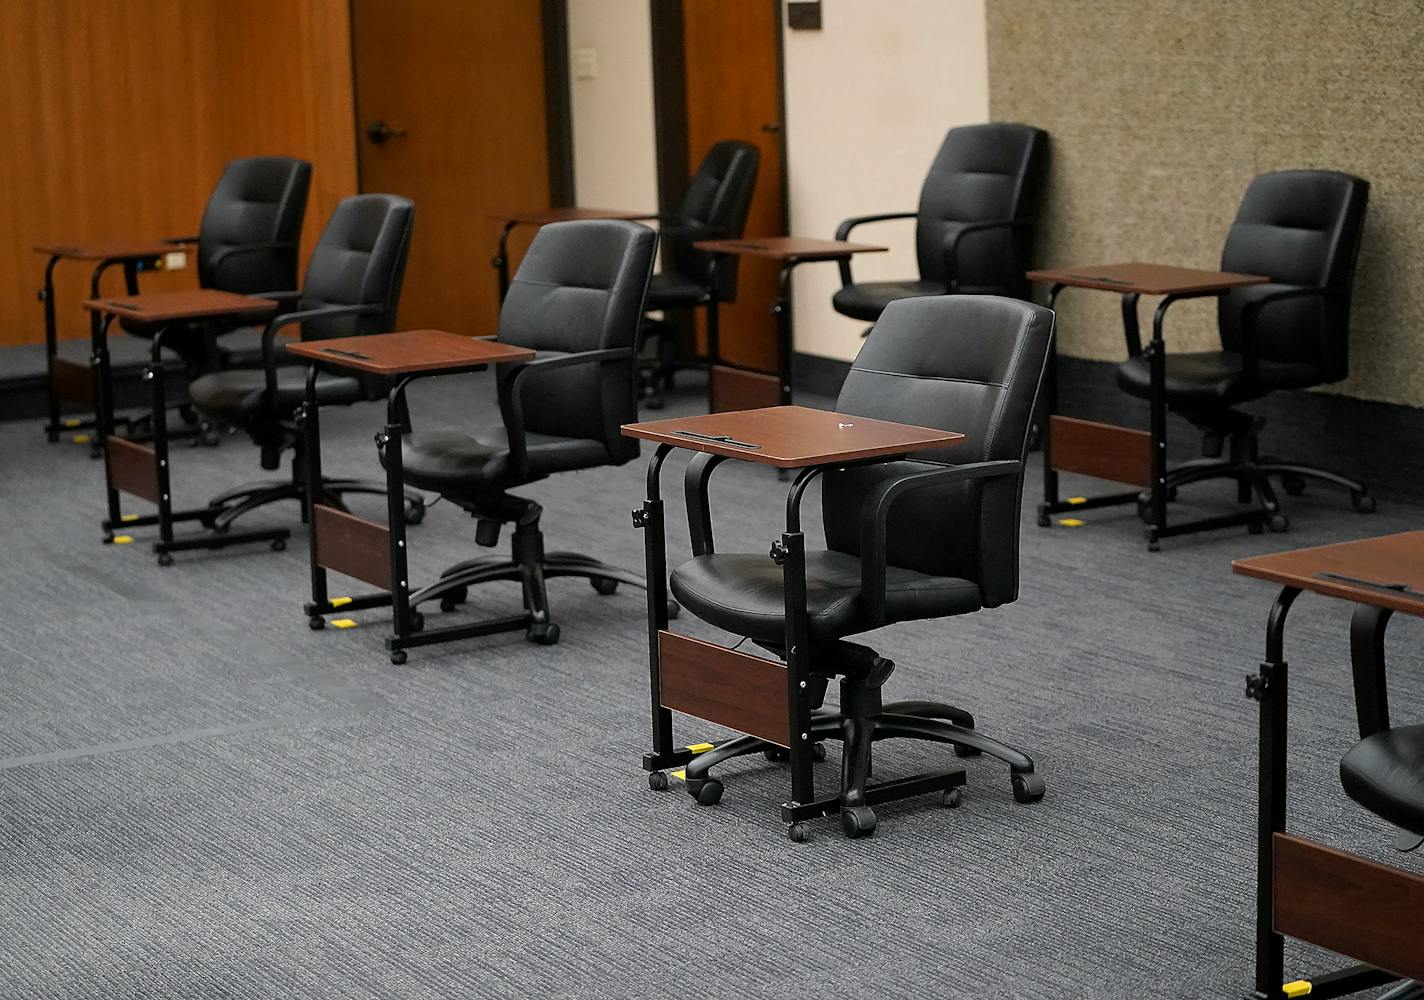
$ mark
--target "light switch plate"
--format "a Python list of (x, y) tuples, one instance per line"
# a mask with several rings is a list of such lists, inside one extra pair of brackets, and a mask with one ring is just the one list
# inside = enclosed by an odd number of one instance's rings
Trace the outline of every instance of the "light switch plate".
[(187, 264), (187, 254), (183, 251), (173, 251), (165, 254), (163, 258), (164, 262), (163, 266), (164, 270), (181, 270), (186, 268)]
[(573, 68), (575, 80), (592, 80), (598, 78), (598, 66), (597, 49), (590, 47), (583, 47), (575, 50), (573, 54)]

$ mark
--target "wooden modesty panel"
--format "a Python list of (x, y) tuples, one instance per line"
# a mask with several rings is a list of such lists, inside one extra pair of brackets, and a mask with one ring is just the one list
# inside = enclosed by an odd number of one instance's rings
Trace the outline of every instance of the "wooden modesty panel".
[(1082, 474), (1135, 486), (1148, 487), (1151, 482), (1151, 435), (1146, 432), (1119, 426), (1054, 415), (1050, 422), (1050, 439), (1052, 466), (1055, 470)]
[(710, 371), (711, 387), (711, 408), (713, 412), (721, 412), (775, 406), (780, 402), (780, 380), (778, 376), (715, 364)]
[(156, 455), (152, 448), (117, 437), (108, 437), (106, 441), (108, 479), (111, 487), (157, 504), (159, 497)]
[(384, 526), (318, 503), (314, 508), (312, 531), (315, 558), (319, 565), (355, 578), (387, 591), (392, 590), (389, 541), (389, 530)]
[(1403, 977), (1424, 979), (1424, 877), (1386, 866), (1283, 833), (1274, 834), (1273, 906), (1275, 930), (1281, 934), (1303, 940)]
[(55, 396), (60, 399), (88, 404), (94, 403), (94, 377), (90, 366), (79, 364), (56, 356), (50, 360), (50, 383)]
[(662, 706), (683, 712), (789, 748), (789, 724), (785, 666), (776, 662), (663, 630), (659, 632), (659, 671)]

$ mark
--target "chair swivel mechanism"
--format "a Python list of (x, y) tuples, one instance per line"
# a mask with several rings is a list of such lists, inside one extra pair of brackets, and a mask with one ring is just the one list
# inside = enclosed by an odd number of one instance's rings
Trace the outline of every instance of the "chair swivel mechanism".
[[(1166, 474), (1170, 498), (1180, 486), (1215, 478), (1235, 479), (1239, 503), (1257, 502), (1272, 530), (1285, 531), (1289, 525), (1269, 480), (1277, 476), (1288, 495), (1299, 495), (1310, 478), (1348, 489), (1353, 506), (1361, 512), (1374, 511), (1375, 503), (1364, 483), (1330, 471), (1258, 456), (1258, 438), (1266, 420), (1236, 408), (1273, 392), (1334, 383), (1348, 375), (1348, 328), (1353, 279), (1366, 213), (1369, 185), (1362, 179), (1332, 171), (1296, 170), (1263, 174), (1251, 181), (1229, 232), (1221, 259), (1221, 270), (1269, 276), (1271, 282), (1231, 290), (1218, 297), (1219, 351), (1167, 353), (1165, 390), (1167, 405), (1203, 432), (1203, 458), (1175, 466)], [(1150, 363), (1129, 337), (1130, 358), (1117, 369), (1117, 383), (1126, 393), (1145, 400), (1151, 397)], [(1250, 525), (1253, 534), (1263, 530), (1260, 522)]]
[[(621, 583), (645, 588), (644, 577), (578, 553), (544, 551), (540, 503), (509, 491), (555, 475), (625, 463), (638, 457), (638, 443), (620, 435), (621, 425), (636, 420), (638, 336), (657, 243), (655, 231), (633, 222), (601, 220), (555, 223), (540, 228), (512, 281), (500, 313), (497, 341), (535, 349), (534, 361), (499, 366), (496, 373), (501, 426), (476, 431), (414, 429), (402, 439), (402, 467), (408, 484), (438, 493), (477, 518), (475, 542), (493, 548), (505, 524), (513, 527), (510, 557), (485, 556), (449, 567), (437, 582), (411, 596), (412, 606), (437, 600), (442, 611), (453, 612), (468, 599), (469, 587), (492, 581), (520, 582), (525, 614), (493, 621), (488, 631), (525, 628), (528, 640), (550, 646), (560, 639), (560, 626), (551, 620), (545, 581), (557, 577), (585, 577), (600, 594), (612, 594)], [(416, 618), (417, 629), (424, 626), (423, 613)]]
[[(1011, 603), (1018, 594), (1019, 520), (1028, 425), (1048, 356), (1054, 314), (1040, 306), (1003, 297), (958, 295), (892, 301), (858, 354), (836, 402), (837, 412), (964, 432), (964, 443), (911, 460), (849, 466), (824, 473), (822, 506), (826, 548), (806, 553), (806, 623), (812, 672), (821, 690), (839, 678), (840, 705), (813, 713), (813, 738), (842, 741), (841, 818), (847, 836), (869, 835), (878, 823), (866, 795), (875, 742), (897, 737), (946, 744), (962, 757), (985, 753), (1008, 763), (1016, 801), (1039, 801), (1046, 788), (1030, 757), (982, 733), (970, 713), (952, 705), (926, 700), (883, 702), (882, 690), (895, 664), (851, 637), (891, 623), (956, 616)], [(714, 550), (707, 486), (719, 457), (699, 454), (688, 465), (686, 489), (694, 557), (671, 572), (670, 589), (684, 608), (714, 626), (750, 640), (785, 660), (786, 612), (782, 569), (764, 554), (725, 553)], [(696, 756), (686, 768), (686, 790), (704, 805), (717, 802), (724, 788), (710, 769), (733, 757), (757, 753), (779, 760), (785, 752), (760, 738), (744, 735)], [(959, 788), (945, 790), (945, 805), (958, 805)], [(789, 828), (793, 840), (806, 838), (804, 823)]]
[[(760, 155), (757, 147), (745, 142), (724, 140), (711, 147), (691, 180), (675, 216), (660, 228), (663, 269), (653, 276), (647, 299), (646, 310), (673, 311), (707, 307), (713, 299), (727, 304), (736, 300), (737, 258), (729, 258), (713, 269), (713, 257), (694, 248), (694, 241), (742, 237), (755, 187)], [(653, 367), (644, 375), (649, 408), (662, 408), (665, 390), (672, 387), (678, 354), (672, 327), (666, 320), (646, 320), (643, 337), (657, 346)]]
[(924, 182), (917, 211), (874, 214), (847, 219), (838, 226), (835, 239), (846, 240), (860, 225), (898, 219), (915, 219), (919, 278), (893, 281), (854, 282), (849, 259), (839, 263), (842, 287), (833, 296), (833, 308), (845, 316), (875, 323), (888, 303), (901, 298), (959, 293), (992, 294), (1029, 299), (1029, 288), (1025, 275), (1029, 267), (1036, 214), (1047, 160), (1048, 133), (1023, 124), (992, 123), (951, 129), (937, 153)]
[[(280, 314), (265, 327), (262, 344), (264, 364), (261, 369), (232, 369), (204, 375), (194, 381), (189, 392), (200, 412), (221, 423), (244, 428), (259, 447), (263, 469), (277, 470), (283, 450), (294, 450), (290, 480), (258, 482), (228, 491), (210, 500), (211, 526), (218, 535), (226, 534), (235, 520), (261, 507), (282, 500), (304, 501), (308, 486), (302, 436), (294, 420), (305, 399), (305, 369), (280, 363), (284, 352), (276, 337), (280, 330), (296, 326), (303, 341), (394, 331), (413, 223), (413, 204), (396, 195), (366, 194), (343, 199), (335, 209), (310, 257), (301, 293), (289, 298), (290, 311)], [(383, 379), (319, 373), (315, 384), (319, 406), (348, 405), (383, 397), (387, 388)], [(325, 503), (346, 510), (341, 498), (348, 494), (385, 494), (385, 487), (378, 483), (335, 478), (322, 480)], [(407, 497), (408, 518), (413, 524), (423, 517), (423, 499), (413, 494)]]

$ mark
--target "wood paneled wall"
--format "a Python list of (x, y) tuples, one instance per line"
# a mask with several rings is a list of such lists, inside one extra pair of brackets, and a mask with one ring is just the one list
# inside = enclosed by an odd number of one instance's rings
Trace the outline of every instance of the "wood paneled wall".
[[(0, 346), (42, 341), (42, 317), (36, 294), (42, 282), (43, 259), (30, 248), (41, 241), (86, 241), (180, 235), (195, 233), (206, 198), (227, 159), (262, 154), (302, 156), (315, 165), (303, 241), (308, 250), (335, 201), (357, 190), (348, 3), (341, 0), (5, 0), (0, 3), (0, 156)], [(84, 264), (61, 265), (57, 295), (61, 336), (82, 336), (86, 327), (78, 305), (89, 276)], [(145, 290), (193, 286), (197, 275), (191, 264), (186, 271), (143, 276)]]

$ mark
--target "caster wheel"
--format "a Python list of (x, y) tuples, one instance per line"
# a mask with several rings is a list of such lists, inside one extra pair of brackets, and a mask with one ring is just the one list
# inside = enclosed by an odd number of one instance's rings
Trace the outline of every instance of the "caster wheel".
[(699, 805), (708, 806), (717, 804), (722, 798), (724, 786), (718, 779), (708, 778), (703, 781), (697, 790), (695, 796)]
[(597, 593), (603, 596), (609, 596), (615, 593), (618, 589), (619, 581), (613, 579), (602, 577), (595, 577), (590, 579), (590, 584)]
[(954, 809), (959, 807), (962, 802), (962, 791), (958, 786), (944, 791), (942, 798), (942, 804), (945, 808)]
[(1289, 496), (1296, 497), (1301, 495), (1305, 492), (1306, 484), (1304, 478), (1297, 475), (1290, 474), (1282, 475), (1281, 482), (1282, 488)]
[(1051, 526), (1051, 519), (1044, 511), (1037, 514), (1037, 523), (1039, 527), (1047, 528)]
[(405, 514), (407, 525), (413, 526), (422, 523), (426, 512), (426, 506), (423, 500), (417, 500), (413, 501), (407, 501), (406, 505)]
[(661, 771), (653, 771), (648, 773), (648, 783), (651, 790), (658, 791), (664, 791), (668, 789), (669, 785), (669, 780), (665, 772)]
[(816, 761), (823, 762), (827, 759), (827, 752), (823, 742), (818, 741), (813, 746), (813, 756)]
[(848, 838), (858, 838), (873, 834), (877, 825), (877, 818), (873, 810), (868, 806), (851, 806), (841, 808), (842, 829)]
[(1351, 492), (1351, 502), (1356, 511), (1363, 513), (1373, 513), (1376, 509), (1376, 503), (1375, 499), (1367, 494), (1358, 492)]
[(413, 612), (411, 616), (410, 626), (412, 632), (420, 632), (424, 630), (425, 624), (425, 619), (423, 613), (419, 612)]
[(405, 665), (408, 659), (408, 655), (406, 651), (402, 650), (397, 650), (390, 653), (390, 660), (393, 665)]
[(678, 619), (681, 610), (680, 606), (675, 600), (669, 599), (667, 602), (667, 616), (669, 621)]
[(1136, 509), (1139, 519), (1146, 525), (1151, 526), (1153, 522), (1152, 520), (1151, 507), (1150, 503), (1139, 499), (1136, 503)]
[(558, 624), (548, 623), (537, 623), (530, 626), (526, 634), (526, 638), (533, 643), (549, 646), (557, 644), (560, 636), (560, 630)]
[(1046, 790), (1044, 782), (1041, 776), (1034, 772), (1020, 774), (1013, 774), (1012, 779), (1012, 788), (1014, 797), (1017, 802), (1025, 804), (1036, 802), (1042, 799)]
[(467, 588), (462, 587), (449, 592), (440, 599), (440, 610), (447, 613), (453, 611), (467, 600), (468, 596), (468, 592)]
[(281, 552), (286, 550), (287, 546), (286, 541), (282, 539), (276, 539), (272, 541), (270, 546), (273, 551)]
[(324, 629), (326, 624), (324, 617), (317, 615), (313, 615), (309, 617), (308, 623), (310, 630), (319, 631)]
[(789, 825), (787, 831), (789, 839), (797, 843), (804, 843), (810, 839), (810, 830), (808, 824), (802, 822), (798, 822)]
[(1284, 514), (1276, 513), (1270, 516), (1268, 524), (1272, 532), (1280, 533), (1288, 530), (1289, 526), (1289, 520)]
[(169, 553), (165, 553), (158, 554), (157, 561), (159, 566), (164, 567), (168, 567), (172, 565), (174, 561), (173, 556)]
[(763, 755), (766, 760), (771, 763), (781, 763), (786, 762), (789, 758), (789, 752), (779, 747), (774, 747), (763, 750)]

